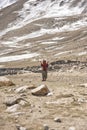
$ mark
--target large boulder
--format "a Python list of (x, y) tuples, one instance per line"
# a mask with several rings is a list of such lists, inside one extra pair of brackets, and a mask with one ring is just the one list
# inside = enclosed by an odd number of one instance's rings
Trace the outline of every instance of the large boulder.
[(31, 91), (32, 94), (38, 96), (44, 96), (48, 94), (50, 92), (46, 85), (41, 85)]
[(3, 86), (10, 86), (14, 85), (14, 83), (8, 79), (9, 78), (3, 77), (1, 75), (0, 80), (0, 87)]

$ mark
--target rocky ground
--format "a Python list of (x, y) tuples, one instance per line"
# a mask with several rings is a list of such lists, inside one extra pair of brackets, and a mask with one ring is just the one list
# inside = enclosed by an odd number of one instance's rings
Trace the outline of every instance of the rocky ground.
[[(24, 69), (22, 67), (22, 70), (17, 70), (16, 74), (12, 73), (8, 73), (11, 71), (7, 71), (6, 75), (3, 75), (12, 81), (15, 85), (9, 86), (12, 84), (6, 86), (6, 84), (0, 86), (0, 96), (1, 94), (0, 101), (0, 130), (87, 130), (87, 83), (87, 64), (85, 61), (84, 63), (73, 61), (56, 61), (51, 63), (50, 64), (48, 74), (48, 78), (46, 82), (42, 82), (41, 79), (41, 75), (40, 66), (28, 67)], [(46, 85), (47, 87), (50, 91), (47, 95), (43, 96), (38, 96), (34, 95), (33, 96), (31, 91), (35, 88), (39, 87), (41, 85)], [(2, 77), (1, 75), (0, 80)], [(14, 71), (16, 71), (15, 68)], [(11, 102), (10, 104), (8, 103)]]
[[(78, 70), (82, 71), (81, 70), (83, 71), (81, 72), (86, 71), (87, 63), (86, 61), (81, 62), (83, 61), (78, 61), (64, 60), (58, 60), (60, 61), (56, 61), (49, 63), (49, 66), (48, 71), (58, 72), (59, 71), (64, 71), (64, 70), (68, 71), (73, 72), (73, 70), (77, 70), (80, 71)], [(18, 67), (1, 67), (0, 70), (0, 76), (8, 75), (12, 75), (20, 73), (22, 74), (23, 73), (29, 72), (40, 73), (41, 72), (41, 68), (40, 65), (35, 66), (37, 65), (35, 65), (31, 65), (33, 66)]]

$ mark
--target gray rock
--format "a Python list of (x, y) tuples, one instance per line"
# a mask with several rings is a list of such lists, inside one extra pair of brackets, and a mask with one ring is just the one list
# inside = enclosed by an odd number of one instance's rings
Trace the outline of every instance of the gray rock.
[(28, 130), (26, 128), (19, 125), (16, 125), (17, 130)]
[(86, 87), (87, 89), (87, 83), (83, 83), (85, 84), (81, 84), (78, 86), (82, 87)]
[(70, 126), (68, 130), (76, 130), (75, 127), (72, 126), (71, 128)]
[(26, 103), (28, 103), (30, 106), (30, 102), (29, 102), (23, 98), (19, 97), (14, 97), (10, 98), (6, 99), (7, 100), (3, 103), (7, 106), (11, 106), (17, 104), (21, 104), (22, 105)]
[(12, 98), (7, 98), (5, 102), (3, 103), (7, 106), (11, 106), (15, 104), (18, 104), (20, 102), (21, 98), (11, 97)]
[(49, 126), (46, 124), (44, 124), (44, 130), (49, 130)]
[(13, 113), (17, 111), (20, 106), (19, 104), (14, 104), (16, 105), (11, 106), (6, 109), (6, 113), (7, 112)]
[(46, 95), (48, 96), (52, 96), (53, 94), (53, 92), (50, 92)]
[(56, 122), (62, 123), (60, 122), (62, 122), (60, 118), (58, 117), (57, 117), (53, 120)]

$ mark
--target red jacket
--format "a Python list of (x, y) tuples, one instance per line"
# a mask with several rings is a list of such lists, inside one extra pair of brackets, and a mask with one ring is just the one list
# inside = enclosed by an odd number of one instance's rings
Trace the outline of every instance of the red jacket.
[(41, 63), (42, 69), (45, 71), (47, 71), (48, 67), (48, 63)]

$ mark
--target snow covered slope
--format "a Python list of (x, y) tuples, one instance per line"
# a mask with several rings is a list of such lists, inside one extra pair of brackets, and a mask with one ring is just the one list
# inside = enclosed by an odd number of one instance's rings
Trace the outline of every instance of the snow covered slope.
[(15, 0), (0, 0), (0, 9), (4, 8), (11, 5), (17, 1)]
[[(81, 48), (79, 48), (77, 53), (75, 52), (73, 48), (77, 48), (79, 44), (75, 41), (83, 40), (81, 41), (84, 42), (86, 40), (87, 30), (86, 32), (87, 24), (87, 14), (86, 16), (87, 10), (87, 1), (85, 0), (19, 0), (13, 5), (8, 8), (4, 9), (0, 11), (0, 26), (1, 32), (0, 30), (1, 48), (2, 48), (0, 56), (2, 60), (3, 55), (7, 60), (6, 56), (8, 53), (8, 56), (23, 55), (27, 54), (32, 52), (39, 56), (38, 58), (42, 58), (42, 57), (43, 53), (44, 55), (43, 57), (47, 57), (51, 52), (52, 54), (51, 59), (53, 55), (53, 53), (55, 58), (63, 56), (67, 53), (66, 57), (68, 54), (77, 55), (82, 54), (86, 55)], [(70, 46), (65, 43), (67, 43), (71, 42)], [(85, 47), (85, 43), (82, 43), (84, 45)], [(18, 58), (21, 59), (23, 59), (22, 58)], [(24, 60), (24, 55), (23, 57)]]

